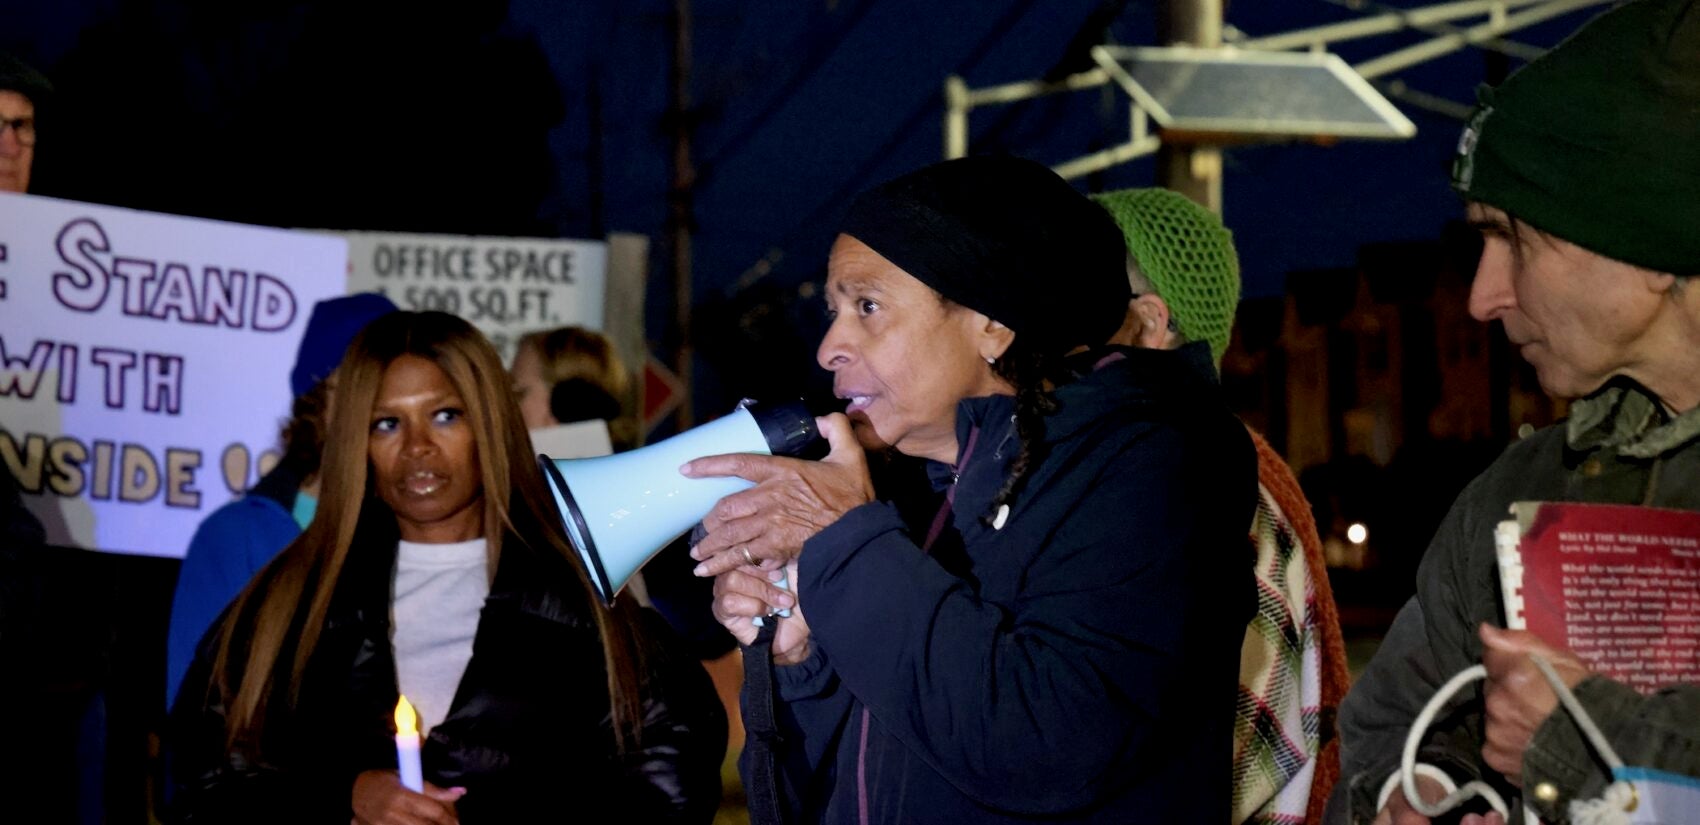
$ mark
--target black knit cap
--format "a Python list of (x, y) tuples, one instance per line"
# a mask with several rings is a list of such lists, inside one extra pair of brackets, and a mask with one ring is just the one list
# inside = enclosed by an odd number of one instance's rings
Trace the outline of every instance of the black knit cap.
[(1004, 324), (1038, 352), (1061, 355), (1080, 345), (1103, 345), (1122, 324), (1131, 294), (1127, 278), (1125, 242), (1110, 215), (1040, 163), (1003, 155), (950, 160), (914, 171), (862, 193), (853, 202), (841, 229), (948, 299)]
[(5, 52), (0, 52), (0, 90), (14, 91), (30, 99), (31, 103), (39, 108), (44, 106), (52, 96), (52, 85), (44, 75), (19, 59)]

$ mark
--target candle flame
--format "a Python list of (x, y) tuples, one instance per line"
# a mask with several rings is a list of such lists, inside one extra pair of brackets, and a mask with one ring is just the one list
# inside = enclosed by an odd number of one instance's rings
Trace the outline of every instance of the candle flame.
[(410, 704), (403, 694), (398, 700), (395, 711), (394, 717), (398, 734), (417, 736), (417, 714), (411, 703)]

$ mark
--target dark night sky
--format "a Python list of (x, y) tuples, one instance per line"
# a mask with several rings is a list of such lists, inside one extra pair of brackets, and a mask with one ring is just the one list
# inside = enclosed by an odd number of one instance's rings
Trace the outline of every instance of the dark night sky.
[[(670, 147), (665, 118), (671, 56), (668, 0), (474, 2), (442, 4), (184, 0), (64, 0), (52, 4), (11, 1), (0, 7), (0, 46), (39, 64), (62, 88), (60, 104), (45, 129), (36, 189), (42, 194), (274, 225), (593, 237), (615, 229), (655, 238), (653, 267), (663, 267)], [(695, 282), (704, 371), (699, 404), (768, 389), (810, 369), (817, 311), (797, 287), (820, 276), (839, 212), (858, 189), (941, 157), (942, 81), (954, 71), (975, 87), (1028, 79), (1069, 64), (1068, 47), (1094, 13), (1119, 7), (1107, 36), (1124, 45), (1155, 43), (1155, 5), (1084, 0), (695, 0), (693, 115), (697, 164)], [(1411, 142), (1241, 147), (1226, 155), (1225, 219), (1237, 235), (1248, 297), (1280, 294), (1288, 271), (1350, 265), (1364, 242), (1433, 237), (1460, 211), (1444, 172), (1459, 126), (1458, 122), (1403, 106), (1420, 131)], [(1055, 163), (1125, 139), (1126, 103), (1088, 92), (973, 113), (972, 151), (1008, 151)], [(1351, 13), (1326, 0), (1261, 0), (1229, 4), (1227, 22), (1254, 36), (1348, 18)], [(1400, 75), (1418, 89), (1467, 103), (1475, 84), (1503, 65), (1471, 49)], [(658, 345), (670, 344), (671, 285), (653, 277), (647, 328)], [(1145, 159), (1082, 182), (1084, 189), (1153, 184), (1153, 165)], [(1338, 49), (1351, 62), (1418, 40), (1418, 35), (1382, 36)], [(1571, 14), (1517, 38), (1548, 46), (1587, 17)], [(746, 272), (765, 258), (772, 271), (752, 286)]]

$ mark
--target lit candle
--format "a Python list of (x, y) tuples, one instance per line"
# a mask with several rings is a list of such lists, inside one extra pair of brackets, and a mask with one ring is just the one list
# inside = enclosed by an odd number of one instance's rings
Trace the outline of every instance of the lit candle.
[(420, 738), (417, 726), (417, 712), (404, 696), (400, 696), (394, 715), (397, 731), (395, 738), (397, 751), (398, 769), (401, 784), (406, 788), (417, 793), (423, 793), (423, 780), (420, 753)]

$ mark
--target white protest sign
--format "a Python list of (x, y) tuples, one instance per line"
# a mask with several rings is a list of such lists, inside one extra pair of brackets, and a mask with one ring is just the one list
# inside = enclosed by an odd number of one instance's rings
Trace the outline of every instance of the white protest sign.
[(376, 291), (385, 294), (404, 310), (442, 310), (465, 318), (491, 339), (506, 362), (511, 359), (517, 337), (527, 332), (569, 325), (596, 330), (603, 329), (608, 259), (608, 244), (596, 241), (363, 232), (340, 232), (349, 244), (348, 292)]
[(288, 380), (303, 329), (315, 302), (344, 293), (347, 245), (338, 238), (0, 192), (0, 461), (19, 480), (27, 507), (42, 521), (52, 544), (135, 554), (181, 556), (202, 518), (257, 480), (263, 455), (275, 451), (292, 400)]
[(529, 430), (533, 453), (545, 455), (555, 459), (573, 459), (608, 456), (614, 453), (607, 421), (597, 419), (580, 421)]

